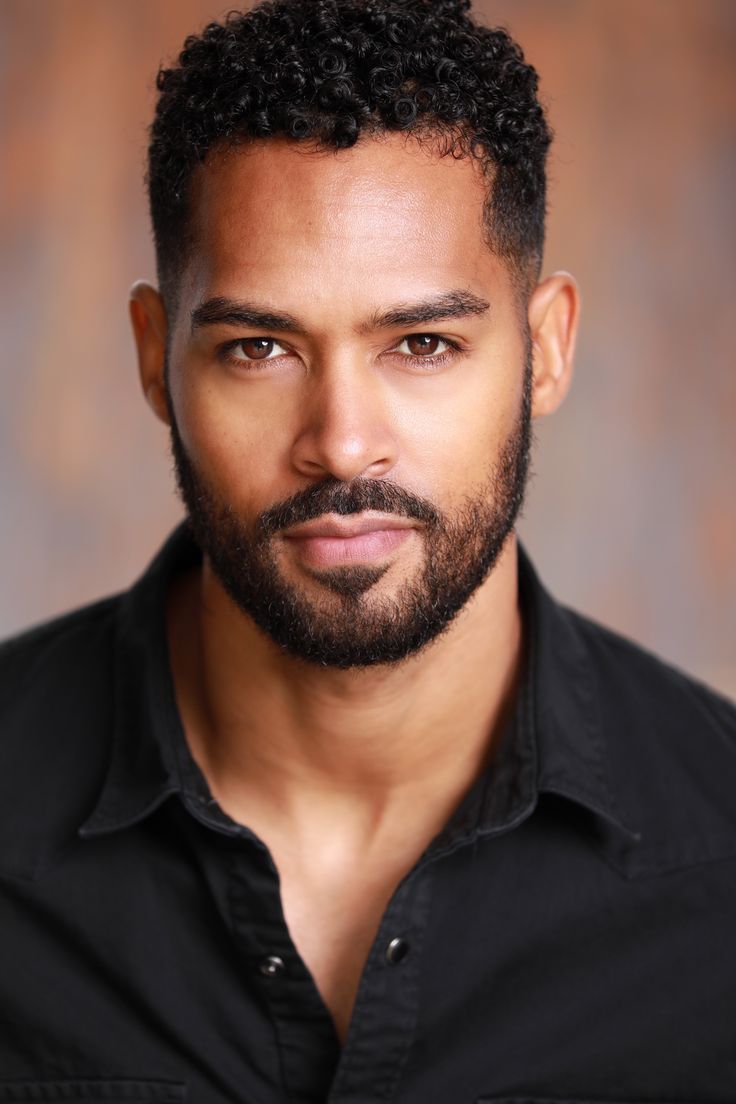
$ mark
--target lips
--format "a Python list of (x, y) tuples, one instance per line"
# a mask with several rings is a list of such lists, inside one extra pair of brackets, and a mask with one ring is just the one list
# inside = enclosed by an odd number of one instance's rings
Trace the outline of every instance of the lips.
[(395, 515), (367, 512), (362, 514), (343, 517), (335, 515), (317, 519), (285, 530), (283, 536), (290, 539), (325, 538), (347, 539), (373, 532), (393, 530), (403, 530), (416, 527), (416, 523), (409, 519)]
[(313, 568), (347, 565), (384, 559), (407, 539), (416, 525), (412, 520), (394, 515), (384, 515), (376, 513), (366, 513), (347, 517), (328, 516), (285, 530), (283, 535), (300, 559)]

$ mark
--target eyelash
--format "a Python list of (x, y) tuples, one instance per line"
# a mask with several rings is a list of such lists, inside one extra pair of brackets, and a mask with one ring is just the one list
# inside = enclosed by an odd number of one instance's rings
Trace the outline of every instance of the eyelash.
[[(459, 343), (435, 333), (423, 331), (404, 335), (396, 345), (400, 345), (412, 337), (435, 337), (448, 347), (444, 352), (426, 356), (405, 354), (395, 354), (415, 366), (423, 366), (429, 368), (439, 368), (463, 352)], [(227, 364), (241, 368), (247, 364), (249, 371), (260, 371), (281, 357), (275, 356), (263, 359), (251, 359), (234, 357), (231, 352), (239, 346), (246, 340), (266, 340), (273, 341), (276, 346), (281, 343), (265, 335), (244, 339), (234, 339), (219, 346), (217, 350), (218, 359)]]

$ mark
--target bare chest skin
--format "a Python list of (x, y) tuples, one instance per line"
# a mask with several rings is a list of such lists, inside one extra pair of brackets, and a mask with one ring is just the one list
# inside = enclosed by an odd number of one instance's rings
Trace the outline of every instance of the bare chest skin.
[(331, 1014), (341, 1043), (345, 1041), (362, 972), (386, 907), (399, 881), (414, 862), (408, 857), (399, 866), (393, 856), (390, 864), (379, 870), (363, 869), (357, 860), (351, 870), (333, 871), (327, 875), (315, 867), (297, 869), (291, 862), (274, 856), (281, 878), (282, 903), (288, 928), (297, 949), (310, 971), (320, 993)]
[[(285, 831), (281, 816), (260, 809), (255, 794), (242, 805), (211, 787), (221, 807), (236, 821), (247, 825), (267, 846), (279, 874), (281, 902), (285, 921), (295, 948), (306, 965), (333, 1020), (340, 1044), (345, 1043), (363, 970), (389, 902), (402, 879), (412, 870), (419, 858), (444, 825), (463, 794), (455, 793), (452, 798), (401, 809), (401, 813), (364, 842), (346, 846), (334, 840), (340, 829), (338, 821), (327, 831), (299, 838), (299, 833)], [(387, 942), (401, 932), (389, 933)]]
[(361, 974), (385, 905), (385, 900), (358, 903), (355, 896), (351, 899), (336, 891), (327, 891), (322, 898), (325, 908), (318, 907), (314, 897), (297, 884), (292, 883), (285, 888), (284, 903), (287, 923), (297, 948), (310, 971), (320, 993), (331, 1014), (339, 1040), (343, 1044), (346, 1038)]

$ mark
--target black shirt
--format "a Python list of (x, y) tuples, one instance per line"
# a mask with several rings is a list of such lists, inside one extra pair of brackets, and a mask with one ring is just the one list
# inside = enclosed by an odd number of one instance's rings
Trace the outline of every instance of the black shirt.
[(520, 578), (530, 650), (514, 719), (494, 760), (392, 896), (364, 968), (346, 1043), (340, 1048), (329, 1013), (291, 940), (282, 913), (277, 872), (265, 844), (219, 809), (189, 751), (177, 712), (166, 646), (165, 601), (169, 578), (200, 555), (182, 526), (132, 590), (46, 624), (3, 645), (0, 660), (0, 1101), (189, 1101), (193, 1104), (465, 1104), (479, 1103), (736, 1101), (736, 708), (622, 638), (559, 606), (543, 589), (521, 550)]

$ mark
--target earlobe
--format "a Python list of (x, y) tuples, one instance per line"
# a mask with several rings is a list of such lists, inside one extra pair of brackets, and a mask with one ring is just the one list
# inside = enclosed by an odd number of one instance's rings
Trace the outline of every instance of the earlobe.
[(563, 401), (571, 384), (580, 305), (579, 291), (575, 279), (567, 272), (556, 272), (538, 285), (530, 298), (528, 314), (533, 356), (533, 389), (532, 412), (534, 417), (541, 417), (554, 412)]
[(143, 281), (138, 281), (132, 286), (129, 305), (131, 322), (137, 349), (140, 381), (146, 401), (159, 419), (168, 425), (170, 421), (164, 380), (167, 336), (167, 316), (161, 295), (153, 286)]

